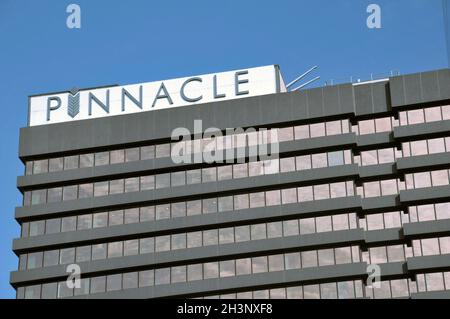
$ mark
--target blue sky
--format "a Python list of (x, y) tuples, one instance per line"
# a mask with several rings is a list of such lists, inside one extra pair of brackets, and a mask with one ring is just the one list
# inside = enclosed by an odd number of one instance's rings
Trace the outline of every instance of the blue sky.
[[(128, 84), (278, 63), (287, 82), (313, 65), (319, 65), (319, 70), (314, 74), (322, 76), (321, 85), (325, 80), (336, 79), (343, 81), (351, 76), (366, 78), (372, 73), (384, 73), (393, 70), (408, 73), (448, 67), (448, 61), (442, 0), (340, 0), (214, 1), (206, 0), (184, 1), (159, 1), (129, 0), (125, 1), (87, 0), (58, 1), (50, 0), (31, 1), (15, 0), (0, 0), (0, 106), (2, 110), (0, 161), (2, 176), (0, 187), (0, 298), (14, 298), (14, 291), (9, 285), (9, 272), (17, 267), (17, 259), (11, 251), (11, 239), (19, 237), (19, 228), (13, 218), (15, 207), (21, 204), (21, 196), (15, 185), (17, 176), (23, 174), (23, 165), (17, 157), (19, 128), (27, 124), (27, 95), (63, 90), (76, 86), (80, 88), (112, 84)], [(78, 30), (66, 28), (66, 8), (71, 2), (81, 5), (82, 28)], [(368, 29), (366, 8), (371, 2), (381, 6), (382, 29)]]

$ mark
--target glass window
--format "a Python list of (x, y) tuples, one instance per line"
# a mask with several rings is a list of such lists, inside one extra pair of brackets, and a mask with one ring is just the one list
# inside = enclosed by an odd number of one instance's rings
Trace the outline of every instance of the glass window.
[(301, 202), (305, 202), (314, 200), (313, 191), (313, 187), (311, 186), (308, 186), (304, 187), (299, 187), (298, 190), (298, 201)]
[(171, 206), (171, 212), (172, 218), (182, 217), (186, 216), (186, 203), (184, 202), (179, 202), (177, 203), (172, 203)]
[(259, 162), (252, 162), (248, 163), (249, 177), (258, 176), (260, 176), (264, 174), (264, 166), (263, 162), (257, 161)]
[(170, 187), (170, 173), (167, 173), (163, 174), (159, 174), (155, 176), (155, 181), (156, 189), (166, 188)]
[(32, 253), (29, 253), (28, 256), (27, 265), (27, 269), (33, 269), (42, 267), (43, 259), (43, 253), (41, 252), (36, 252)]
[(83, 246), (81, 247), (77, 247), (76, 250), (76, 262), (82, 262), (91, 260), (91, 246)]
[(328, 155), (328, 166), (333, 166), (344, 165), (344, 160), (343, 151), (338, 151), (334, 152), (329, 152)]
[(275, 190), (273, 191), (267, 191), (266, 194), (266, 204), (267, 206), (280, 205), (281, 201), (280, 194), (280, 190)]
[(138, 239), (134, 239), (132, 240), (128, 240), (124, 241), (124, 256), (126, 256), (137, 255), (139, 252), (139, 241)]
[(309, 218), (305, 219), (301, 219), (299, 220), (300, 228), (300, 234), (304, 235), (305, 234), (311, 234), (316, 232), (315, 229), (315, 219), (313, 218)]
[(180, 234), (177, 234), (171, 235), (171, 238), (172, 250), (179, 249), (185, 249), (187, 244), (186, 239), (186, 234), (184, 233)]
[(115, 180), (111, 180), (109, 183), (109, 194), (120, 194), (124, 192), (124, 180), (122, 179), (119, 179)]
[(326, 124), (326, 135), (328, 136), (342, 134), (341, 121), (339, 120), (336, 121), (328, 122)]
[(298, 220), (292, 220), (288, 221), (283, 221), (283, 228), (284, 236), (292, 236), (299, 235), (299, 227)]
[(110, 164), (112, 164), (123, 163), (125, 159), (125, 154), (124, 150), (115, 150), (110, 152)]
[(170, 249), (170, 235), (165, 235), (167, 236), (159, 236), (155, 238), (155, 250), (156, 252), (169, 251)]
[(154, 238), (144, 238), (139, 240), (139, 248), (140, 254), (151, 253), (155, 252), (154, 251)]
[(246, 226), (241, 226), (235, 227), (235, 240), (236, 242), (240, 242), (249, 241), (250, 239), (250, 228), (247, 224)]
[(217, 278), (218, 278), (219, 274), (219, 271), (218, 262), (211, 262), (207, 263), (204, 263), (204, 279)]
[(77, 185), (73, 185), (71, 186), (67, 186), (63, 187), (63, 201), (72, 200), (73, 200), (77, 199), (78, 195), (78, 189)]
[(107, 278), (107, 291), (112, 291), (121, 290), (122, 288), (122, 274), (116, 274), (112, 275), (108, 275)]
[(244, 275), (251, 274), (251, 258), (244, 258), (242, 259), (237, 259), (236, 262), (236, 275)]
[(95, 260), (106, 259), (107, 252), (107, 248), (106, 244), (102, 243), (104, 244), (98, 244), (92, 245), (92, 260)]
[(233, 196), (227, 196), (225, 197), (219, 197), (218, 200), (218, 211), (221, 212), (228, 211), (232, 211), (233, 209)]
[(322, 217), (318, 217), (316, 218), (316, 222), (317, 232), (325, 232), (332, 231), (332, 223), (331, 216), (324, 216)]
[(337, 299), (337, 287), (336, 283), (327, 283), (325, 284), (320, 284), (321, 295), (321, 299)]
[(171, 268), (171, 283), (186, 282), (186, 276), (187, 278), (186, 270), (186, 266), (177, 266)]
[(197, 215), (201, 214), (202, 210), (201, 209), (201, 200), (194, 200), (192, 201), (188, 201), (187, 204), (187, 216)]
[(93, 228), (106, 227), (107, 227), (108, 223), (108, 216), (106, 212), (102, 213), (97, 213), (93, 215)]
[(111, 242), (113, 243), (108, 243), (108, 258), (120, 257), (123, 256), (123, 242)]
[(86, 214), (88, 215), (82, 215), (78, 216), (77, 225), (77, 229), (79, 230), (88, 229), (92, 228), (92, 215), (90, 214)]
[(140, 150), (137, 146), (136, 148), (129, 148), (125, 150), (125, 161), (128, 162), (139, 161), (140, 154)]
[(79, 158), (80, 164), (80, 168), (83, 168), (90, 167), (94, 166), (94, 154), (84, 154), (80, 155), (80, 160)]
[(320, 168), (327, 167), (327, 155), (326, 153), (322, 153), (320, 154), (313, 154), (312, 157), (312, 167), (315, 168)]
[(98, 152), (100, 153), (95, 153), (95, 166), (108, 165), (109, 163), (109, 152)]
[(367, 134), (371, 134), (375, 133), (375, 124), (374, 120), (366, 120), (364, 121), (360, 121), (359, 124), (358, 122), (360, 135)]
[(328, 183), (323, 185), (317, 185), (313, 186), (314, 195), (314, 199), (317, 200), (327, 199), (330, 198), (329, 187)]
[(145, 146), (140, 148), (140, 156), (141, 160), (146, 160), (153, 159), (155, 154), (155, 146), (153, 145), (149, 146)]
[(139, 208), (132, 208), (128, 209), (125, 209), (124, 212), (124, 222), (125, 224), (138, 223), (139, 221)]
[(259, 192), (257, 193), (252, 193), (249, 195), (250, 199), (250, 208), (264, 207), (265, 205), (265, 199), (264, 192)]
[(116, 210), (118, 211), (113, 211), (109, 212), (109, 225), (111, 226), (118, 225), (122, 225), (123, 223), (124, 218), (123, 217), (123, 210)]
[(252, 273), (256, 274), (257, 273), (267, 272), (268, 270), (268, 265), (267, 256), (264, 256), (260, 257), (253, 257), (252, 260)]
[(203, 244), (204, 246), (211, 245), (217, 245), (218, 243), (218, 230), (216, 229), (212, 229), (214, 230), (209, 230), (203, 231)]
[(203, 213), (203, 214), (212, 213), (216, 213), (217, 211), (217, 199), (215, 198), (208, 198), (210, 199), (205, 199), (202, 201)]
[(25, 299), (38, 299), (40, 298), (41, 290), (41, 285), (32, 285), (34, 286), (29, 286), (25, 287)]
[(249, 199), (248, 194), (243, 194), (241, 195), (235, 195), (234, 198), (234, 208), (235, 210), (248, 209), (249, 207)]
[(139, 287), (143, 287), (152, 286), (154, 283), (154, 270), (148, 270), (144, 271), (140, 271), (139, 274)]
[(75, 231), (76, 229), (76, 216), (69, 216), (71, 217), (66, 217), (62, 218), (61, 230), (62, 232)]
[(33, 162), (33, 174), (37, 174), (46, 173), (48, 172), (48, 160), (37, 160)]
[(79, 159), (78, 155), (73, 155), (75, 156), (70, 156), (64, 157), (64, 170), (74, 169), (78, 168), (79, 164)]
[(228, 260), (226, 261), (220, 261), (219, 266), (220, 272), (220, 276), (221, 278), (235, 276), (235, 261), (233, 260)]
[(346, 195), (346, 186), (345, 182), (341, 182), (339, 183), (334, 183), (330, 184), (330, 197), (333, 198), (345, 197)]
[(89, 198), (93, 196), (93, 184), (91, 183), (87, 183), (89, 184), (80, 184), (79, 187), (79, 193), (78, 197), (81, 198)]
[(277, 255), (272, 255), (268, 257), (268, 266), (269, 272), (280, 271), (284, 270), (284, 256), (283, 254), (279, 254)]
[(140, 222), (142, 222), (151, 221), (155, 219), (155, 210), (154, 206), (149, 206), (147, 207), (141, 207), (140, 210)]
[(219, 179), (219, 181), (232, 179), (233, 175), (232, 173), (233, 165), (224, 165), (226, 166), (221, 166), (217, 167), (218, 181)]
[(69, 288), (66, 281), (62, 282), (59, 282), (58, 285), (58, 298), (62, 298), (69, 297), (73, 296), (74, 290), (73, 288)]
[(269, 238), (273, 238), (282, 237), (283, 235), (283, 226), (282, 222), (270, 222), (272, 223), (267, 223), (267, 237)]
[(93, 293), (98, 293), (105, 292), (106, 286), (106, 278), (105, 276), (101, 276), (99, 277), (95, 277), (91, 278), (91, 286), (90, 291), (93, 295)]
[(382, 118), (380, 119), (375, 119), (376, 132), (378, 133), (383, 132), (391, 131), (392, 130), (391, 125), (391, 118)]
[(167, 219), (171, 218), (170, 217), (170, 204), (162, 204), (164, 205), (160, 205), (156, 206), (155, 215), (156, 213), (156, 220)]
[(29, 233), (30, 231), (30, 236), (34, 236), (43, 235), (45, 231), (45, 221), (41, 220), (43, 221), (36, 221), (30, 222), (30, 228)]
[(181, 186), (185, 185), (186, 183), (185, 172), (183, 171), (179, 171), (181, 172), (175, 172), (171, 173), (171, 177), (172, 187)]
[(131, 272), (127, 273), (124, 273), (123, 276), (123, 289), (127, 289), (136, 288), (138, 287), (138, 272)]
[(129, 178), (125, 179), (125, 191), (126, 193), (131, 192), (135, 192), (139, 191), (139, 177), (132, 177), (134, 178)]
[(234, 228), (232, 227), (228, 227), (230, 228), (223, 228), (219, 229), (219, 244), (223, 244), (232, 243), (234, 242)]
[(155, 186), (155, 176), (151, 175), (152, 176), (141, 176), (140, 179), (140, 187), (141, 191), (149, 190), (153, 190)]
[(53, 158), (49, 160), (49, 172), (53, 172), (62, 171), (63, 169), (63, 158)]
[(32, 205), (34, 205), (46, 203), (46, 197), (47, 193), (45, 189), (41, 190), (36, 190), (32, 191), (31, 201)]
[(200, 231), (196, 231), (198, 232), (191, 232), (187, 233), (187, 248), (201, 247), (202, 245), (202, 232)]
[(300, 126), (296, 126), (294, 127), (295, 139), (306, 139), (310, 137), (309, 130), (309, 125), (304, 125)]
[(250, 225), (251, 233), (251, 239), (254, 240), (265, 239), (267, 238), (266, 229), (266, 225), (265, 223), (261, 223), (263, 224)]
[(297, 190), (296, 188), (292, 188), (290, 189), (284, 189), (281, 191), (282, 197), (282, 204), (298, 203), (297, 202)]
[(75, 248), (68, 248), (64, 249), (61, 249), (60, 252), (60, 264), (69, 264), (74, 262), (75, 258)]
[(243, 163), (245, 164), (237, 164), (233, 165), (233, 178), (243, 178), (248, 177), (248, 170), (247, 163)]
[(325, 124), (323, 123), (319, 123), (315, 124), (311, 124), (310, 127), (310, 134), (311, 138), (325, 136)]
[(318, 263), (317, 258), (317, 251), (307, 251), (305, 252), (301, 252), (301, 254), (302, 268), (313, 267), (317, 267)]
[(195, 170), (188, 170), (186, 173), (187, 184), (189, 185), (192, 184), (201, 183), (201, 170), (197, 170), (199, 169)]
[(300, 257), (300, 253), (296, 252), (297, 253), (288, 253), (284, 255), (285, 259), (285, 264), (286, 270), (295, 269), (300, 269), (301, 267)]
[(90, 278), (81, 278), (80, 281), (80, 287), (78, 288), (75, 287), (74, 290), (74, 295), (76, 296), (89, 294), (90, 282)]
[(33, 173), (33, 161), (27, 161), (25, 165), (25, 175), (32, 175)]
[(206, 168), (202, 169), (202, 181), (203, 183), (208, 182), (212, 182), (217, 180), (216, 177), (216, 168), (214, 167), (210, 167), (212, 168)]
[(295, 163), (295, 159), (294, 157), (290, 157), (288, 158), (284, 158), (280, 159), (280, 170), (282, 173), (287, 172), (292, 172), (296, 170)]
[(166, 144), (162, 144), (156, 145), (156, 158), (170, 157), (170, 144), (168, 143)]
[(56, 299), (57, 297), (57, 283), (48, 283), (42, 285), (42, 294), (41, 298), (44, 299)]
[(334, 231), (337, 231), (349, 229), (348, 216), (347, 214), (342, 214), (344, 215), (334, 215), (332, 216), (333, 228)]
[(100, 196), (104, 196), (108, 195), (109, 191), (108, 182), (106, 181), (102, 182), (98, 182), (94, 183), (94, 196), (96, 197)]

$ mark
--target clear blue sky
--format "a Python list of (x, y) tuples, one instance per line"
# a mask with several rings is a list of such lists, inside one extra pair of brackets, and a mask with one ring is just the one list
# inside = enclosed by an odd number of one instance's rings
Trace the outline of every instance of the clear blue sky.
[[(2, 174), (0, 184), (0, 298), (14, 297), (13, 289), (9, 285), (9, 272), (17, 267), (17, 258), (11, 251), (11, 239), (19, 237), (19, 228), (13, 218), (15, 207), (21, 204), (21, 196), (16, 187), (16, 176), (23, 174), (23, 166), (17, 156), (19, 128), (27, 124), (27, 95), (62, 90), (76, 86), (81, 88), (100, 85), (137, 83), (270, 64), (279, 64), (287, 82), (312, 65), (319, 65), (318, 74), (325, 80), (355, 76), (367, 77), (372, 73), (381, 73), (393, 70), (408, 73), (447, 67), (448, 63), (444, 26), (443, 0), (362, 0), (224, 1), (199, 0), (191, 1), (170, 1), (42, 0), (38, 1), (0, 0), (0, 106), (2, 110), (0, 161)], [(66, 6), (71, 3), (80, 4), (82, 12), (82, 29), (72, 31), (66, 27)], [(366, 25), (366, 8), (371, 3), (380, 4), (382, 11), (382, 29), (370, 31)]]

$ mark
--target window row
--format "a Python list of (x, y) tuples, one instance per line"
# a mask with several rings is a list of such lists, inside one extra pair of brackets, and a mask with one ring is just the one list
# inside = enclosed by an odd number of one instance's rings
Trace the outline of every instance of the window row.
[(368, 287), (367, 285), (365, 288), (365, 297), (372, 299), (386, 299), (395, 298), (410, 297), (412, 294), (417, 292), (417, 287), (416, 283), (410, 279), (397, 279), (395, 280), (386, 280), (375, 283), (379, 286)]
[(17, 294), (26, 298), (46, 298), (50, 295), (54, 298), (62, 298), (76, 295), (91, 294), (157, 285), (171, 284), (211, 279), (280, 271), (330, 265), (346, 264), (360, 261), (358, 246), (329, 249), (281, 254), (221, 261), (178, 266), (135, 272), (87, 278), (81, 278), (81, 288), (70, 288), (66, 281), (41, 285), (28, 286)]
[(416, 156), (449, 152), (450, 152), (450, 137), (441, 137), (443, 138), (428, 139), (402, 143), (403, 156), (405, 157)]
[(349, 196), (354, 196), (354, 186), (352, 181), (342, 182), (269, 191), (209, 198), (150, 206), (90, 214), (28, 222), (22, 223), (22, 237), (34, 236), (62, 232), (104, 227), (157, 220), (176, 218), (195, 215), (240, 210), (278, 205)]
[(354, 156), (354, 162), (361, 166), (366, 166), (382, 164), (390, 163), (394, 163), (398, 158), (402, 158), (402, 151), (395, 148), (387, 148), (383, 149), (374, 150), (366, 151), (362, 151), (360, 155)]
[(397, 262), (402, 262), (406, 261), (406, 258), (413, 257), (413, 251), (411, 247), (407, 247), (407, 245), (389, 245), (391, 246), (371, 247), (366, 251), (362, 253), (362, 260), (370, 264), (379, 264)]
[(446, 219), (450, 219), (450, 202), (443, 202), (445, 203), (430, 204), (414, 206), (410, 206), (408, 210), (411, 222), (418, 222), (438, 220)]
[(297, 139), (303, 139), (341, 134), (349, 132), (349, 120), (337, 120), (339, 121), (326, 122), (299, 126), (265, 130), (248, 130), (242, 133), (238, 132), (226, 136), (222, 136), (193, 140), (153, 145), (77, 155), (30, 161), (27, 161), (25, 167), (25, 174), (29, 175), (81, 168), (114, 164), (159, 158), (170, 157), (172, 149), (183, 147), (187, 154), (198, 152), (227, 149), (279, 142), (290, 141)]
[(388, 179), (390, 180), (385, 180), (369, 182), (365, 182), (362, 186), (356, 187), (356, 191), (357, 195), (359, 195), (363, 198), (367, 198), (383, 196), (398, 194), (400, 190), (404, 190), (406, 186), (405, 187), (405, 182), (400, 181), (399, 179)]
[(353, 229), (357, 228), (356, 213), (303, 219), (298, 219), (276, 222), (255, 224), (192, 232), (121, 241), (46, 251), (21, 254), (19, 258), (19, 270), (32, 269), (57, 265), (119, 257), (191, 248), (214, 245), (219, 245), (266, 239), (294, 236), (316, 233)]
[(450, 181), (449, 176), (449, 170), (445, 169), (446, 170), (439, 170), (431, 171), (416, 173), (409, 174), (405, 174), (406, 189), (415, 189), (429, 187), (433, 187), (440, 186), (449, 185)]
[(439, 255), (450, 254), (450, 237), (441, 237), (437, 238), (433, 238), (413, 240), (412, 245), (414, 253), (414, 256), (422, 256)]
[(102, 196), (132, 192), (142, 191), (220, 181), (281, 173), (348, 164), (351, 164), (351, 150), (332, 152), (278, 159), (245, 163), (198, 169), (153, 175), (136, 177), (99, 182), (36, 190), (24, 192), (24, 206), (26, 206)]
[(363, 283), (360, 279), (354, 281), (347, 281), (316, 284), (290, 287), (284, 288), (277, 288), (261, 290), (224, 294), (202, 297), (198, 299), (348, 299), (363, 298)]
[(366, 215), (365, 218), (359, 218), (359, 224), (364, 230), (368, 231), (385, 229), (396, 228), (400, 228), (404, 224), (409, 222), (409, 215), (405, 214), (400, 211), (392, 212), (381, 213)]
[(399, 113), (400, 125), (404, 126), (405, 125), (411, 125), (416, 124), (433, 122), (437, 121), (448, 120), (450, 119), (450, 105), (446, 105), (444, 106), (440, 106), (432, 107), (421, 109), (405, 111)]
[(386, 117), (382, 118), (374, 119), (358, 121), (357, 125), (352, 126), (352, 132), (358, 135), (362, 135), (379, 133), (384, 132), (389, 132), (393, 130), (393, 128), (399, 126), (399, 121), (391, 117)]
[(417, 288), (418, 292), (439, 291), (450, 290), (450, 272), (436, 272), (438, 273), (417, 274), (416, 278), (417, 282)]

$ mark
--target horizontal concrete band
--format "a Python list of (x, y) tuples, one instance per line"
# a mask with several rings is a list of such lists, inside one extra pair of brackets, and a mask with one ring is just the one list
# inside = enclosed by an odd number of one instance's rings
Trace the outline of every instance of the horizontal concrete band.
[(434, 202), (434, 203), (441, 202), (445, 202), (449, 201), (450, 195), (450, 185), (445, 185), (443, 186), (437, 186), (425, 188), (414, 189), (408, 190), (404, 190), (400, 191), (399, 199), (402, 204), (406, 205), (413, 205), (421, 203)]
[[(324, 248), (357, 245), (364, 240), (363, 229), (348, 230), (269, 239), (257, 240), (245, 242), (184, 249), (115, 258), (78, 263), (84, 275), (91, 275), (114, 272), (125, 272), (140, 269), (160, 268), (169, 266), (191, 264), (208, 261), (223, 260), (273, 254), (285, 252), (311, 250), (320, 247)], [(15, 286), (29, 282), (52, 279), (54, 280), (66, 278), (67, 274), (66, 269), (67, 265), (57, 265), (30, 270), (11, 272), (11, 284)]]
[(403, 225), (403, 233), (405, 237), (411, 240), (413, 239), (435, 237), (448, 236), (450, 233), (450, 219), (445, 219), (443, 220), (428, 221), (422, 222), (408, 223)]
[(247, 291), (278, 287), (294, 286), (304, 284), (311, 282), (323, 282), (351, 280), (364, 278), (366, 274), (367, 263), (354, 263), (352, 264), (326, 266), (296, 270), (289, 270), (276, 272), (264, 273), (225, 278), (213, 279), (209, 279), (184, 283), (178, 283), (167, 285), (163, 285), (109, 292), (73, 297), (75, 299), (83, 299), (87, 298), (91, 299), (142, 299), (172, 297), (191, 297), (220, 294), (238, 290), (241, 291)]
[(77, 212), (82, 211), (100, 209), (106, 209), (121, 205), (137, 205), (155, 202), (174, 201), (190, 198), (205, 196), (205, 197), (224, 196), (227, 194), (236, 194), (240, 193), (274, 189), (288, 187), (326, 183), (328, 181), (339, 181), (352, 180), (358, 173), (358, 166), (355, 164), (309, 170), (277, 174), (214, 182), (146, 191), (120, 194), (54, 203), (36, 205), (16, 208), (16, 219), (19, 221), (27, 217), (40, 217), (49, 216), (59, 213)]
[(394, 108), (427, 103), (450, 99), (450, 71), (445, 69), (435, 71), (392, 77), (387, 81), (354, 85), (346, 84), (316, 88), (300, 91), (267, 95), (198, 105), (191, 107), (176, 108), (133, 114), (108, 117), (90, 120), (22, 128), (20, 134), (19, 154), (22, 159), (38, 156), (53, 155), (64, 152), (83, 149), (90, 149), (134, 144), (146, 141), (157, 141), (170, 138), (173, 128), (184, 127), (193, 132), (194, 119), (203, 119), (203, 129), (214, 127), (222, 129), (240, 127), (272, 127), (297, 121), (311, 121), (340, 116), (361, 117), (392, 112)]
[(450, 290), (446, 290), (444, 291), (432, 291), (416, 293), (411, 294), (411, 299), (450, 299)]
[(450, 127), (450, 120), (445, 120), (443, 121), (432, 122), (403, 126), (395, 127), (393, 133), (395, 141), (400, 142), (412, 141), (427, 138), (440, 137), (449, 135)]
[(444, 168), (448, 168), (450, 165), (450, 153), (446, 152), (447, 153), (442, 153), (426, 155), (414, 156), (402, 158), (397, 159), (396, 164), (396, 168), (399, 172), (404, 173), (411, 173), (428, 170), (434, 170)]
[(207, 229), (272, 221), (321, 216), (336, 213), (346, 213), (361, 209), (361, 198), (357, 196), (307, 202), (246, 209), (227, 212), (214, 213), (159, 220), (132, 224), (121, 225), (68, 232), (51, 234), (15, 239), (13, 243), (13, 249), (17, 254), (24, 251), (48, 249), (65, 245), (79, 245), (89, 242), (104, 242), (112, 238), (116, 240), (125, 239), (132, 237), (154, 236), (159, 235)]
[[(94, 181), (124, 177), (155, 174), (163, 172), (184, 170), (210, 166), (204, 163), (182, 164), (175, 164), (172, 159), (169, 157), (124, 163), (75, 169), (63, 171), (23, 176), (19, 176), (17, 179), (18, 188), (22, 191), (30, 188), (34, 189), (39, 188), (48, 187), (52, 185), (62, 184), (79, 183), (89, 181)], [(303, 154), (312, 154), (316, 152), (339, 150), (346, 148), (353, 148), (356, 144), (356, 136), (353, 132), (346, 134), (285, 142), (279, 143), (279, 157), (285, 157)], [(231, 159), (235, 159), (234, 163), (250, 154), (258, 154), (256, 147), (240, 148), (229, 155), (225, 153), (224, 161)], [(272, 158), (278, 157), (275, 153)], [(270, 145), (267, 150), (270, 152)]]
[(450, 254), (446, 254), (442, 255), (426, 256), (416, 257), (412, 257), (407, 259), (407, 268), (409, 272), (416, 273), (428, 272), (448, 271), (450, 267)]

